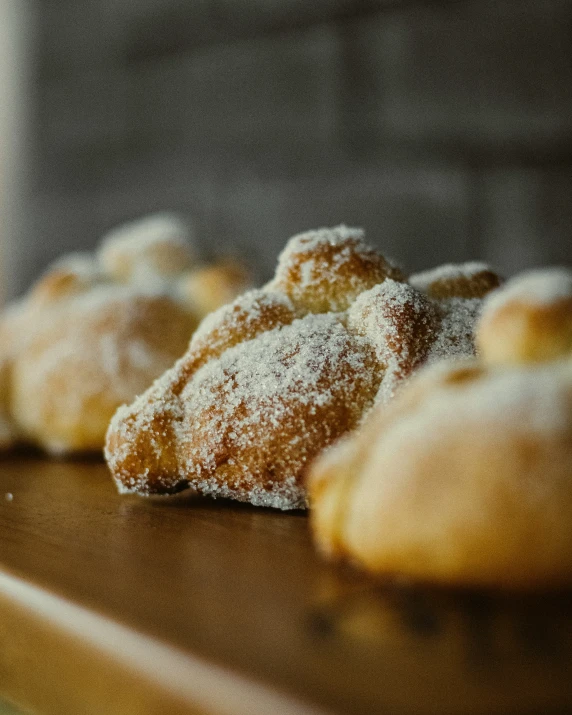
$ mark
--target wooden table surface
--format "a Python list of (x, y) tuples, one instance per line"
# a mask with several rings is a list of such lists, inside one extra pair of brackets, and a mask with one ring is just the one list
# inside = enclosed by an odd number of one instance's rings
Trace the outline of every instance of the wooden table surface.
[(0, 695), (36, 712), (58, 715), (176, 713), (409, 713), (572, 713), (572, 601), (568, 594), (502, 596), (480, 592), (453, 592), (376, 584), (356, 571), (324, 563), (312, 548), (306, 516), (196, 498), (146, 500), (118, 495), (102, 463), (54, 463), (28, 455), (0, 460)]

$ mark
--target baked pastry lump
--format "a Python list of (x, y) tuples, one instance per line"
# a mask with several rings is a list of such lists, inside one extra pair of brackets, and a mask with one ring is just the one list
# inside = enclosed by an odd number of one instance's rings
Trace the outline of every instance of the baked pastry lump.
[(245, 267), (236, 261), (229, 259), (224, 259), (214, 264), (192, 268), (184, 273), (179, 280), (178, 285), (179, 292), (186, 300), (197, 315), (202, 317), (207, 315), (230, 302), (236, 297), (251, 288), (251, 279)]
[(572, 353), (569, 339), (572, 322), (572, 272), (565, 269), (543, 269), (518, 276), (487, 298), (477, 330), (480, 359), (445, 362), (421, 371), (386, 409), (373, 411), (360, 430), (336, 445), (314, 463), (309, 479), (312, 528), (319, 549), (331, 557), (348, 559), (378, 576), (407, 578), (426, 582), (512, 589), (568, 586), (572, 585)]
[(566, 355), (572, 355), (572, 270), (556, 267), (528, 271), (514, 278), (507, 284), (506, 289), (491, 296), (479, 326), (479, 345), (488, 362), (501, 365), (519, 363), (540, 362)]
[(450, 354), (473, 355), (473, 327), (482, 299), (453, 296), (436, 301), (407, 283), (402, 272), (365, 243), (362, 230), (343, 226), (303, 233), (290, 239), (280, 256), (275, 277), (264, 288), (247, 293), (206, 318), (196, 332), (184, 357), (131, 405), (120, 407), (110, 424), (105, 453), (113, 477), (121, 493), (166, 494), (190, 488), (204, 494), (283, 509), (307, 507), (305, 476), (310, 462), (336, 439), (356, 427), (376, 401), (387, 402), (405, 379), (422, 364)]
[(6, 429), (0, 428), (0, 446), (9, 447), (15, 439), (37, 445), (54, 455), (102, 451), (108, 423), (118, 406), (140, 394), (186, 350), (193, 331), (203, 316), (180, 290), (180, 283), (191, 270), (199, 270), (194, 262), (189, 229), (178, 217), (168, 214), (159, 214), (115, 230), (104, 238), (97, 254), (71, 254), (56, 261), (23, 298), (8, 307), (0, 318), (0, 400), (4, 394), (2, 416)]

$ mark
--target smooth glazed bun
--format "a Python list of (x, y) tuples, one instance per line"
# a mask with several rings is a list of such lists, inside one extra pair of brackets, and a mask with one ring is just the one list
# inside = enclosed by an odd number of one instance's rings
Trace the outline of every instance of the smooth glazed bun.
[(185, 356), (132, 405), (120, 409), (112, 419), (107, 438), (106, 457), (119, 490), (141, 494), (168, 493), (190, 487), (201, 493), (285, 509), (306, 507), (305, 475), (312, 460), (339, 437), (354, 429), (375, 402), (386, 402), (417, 367), (450, 354), (473, 354), (473, 324), (480, 301), (457, 298), (453, 301), (433, 301), (400, 279), (400, 273), (364, 243), (360, 230), (340, 227), (295, 236), (281, 254), (275, 279), (262, 290), (250, 292), (208, 317), (198, 329)]
[[(527, 317), (529, 308), (542, 294), (546, 311), (548, 301), (559, 308), (567, 298), (562, 273), (551, 273), (552, 288), (548, 290), (546, 275), (530, 296), (522, 292), (529, 279), (516, 279), (491, 298), (478, 329), (482, 360), (440, 364), (421, 371), (386, 409), (376, 408), (358, 431), (332, 448), (313, 465), (309, 479), (313, 530), (319, 549), (333, 557), (345, 558), (382, 577), (404, 577), (419, 581), (502, 588), (536, 588), (572, 585), (572, 362), (564, 351), (547, 349), (546, 345), (566, 346), (567, 321), (550, 326), (550, 339), (545, 336), (544, 361), (539, 363), (539, 351), (522, 351), (522, 330), (490, 330), (505, 305), (517, 306)], [(487, 340), (508, 343), (504, 351)], [(504, 355), (504, 365), (498, 366), (498, 353)], [(510, 320), (518, 320), (516, 309)]]

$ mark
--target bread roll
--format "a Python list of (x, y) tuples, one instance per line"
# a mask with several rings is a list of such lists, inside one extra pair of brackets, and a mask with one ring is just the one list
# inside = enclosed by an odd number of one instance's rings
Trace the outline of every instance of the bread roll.
[(434, 583), (514, 589), (572, 586), (572, 363), (569, 338), (572, 285), (567, 270), (533, 272), (508, 282), (487, 300), (477, 332), (482, 359), (440, 364), (421, 371), (388, 407), (375, 409), (362, 427), (315, 462), (309, 478), (313, 533), (320, 550), (329, 556), (348, 559), (378, 576), (407, 578)]
[(473, 354), (473, 324), (482, 300), (459, 298), (433, 300), (409, 285), (396, 267), (364, 243), (362, 231), (342, 226), (294, 236), (281, 253), (275, 278), (261, 290), (250, 292), (208, 317), (198, 329), (185, 356), (132, 405), (121, 408), (113, 418), (107, 435), (106, 457), (119, 491), (144, 495), (175, 492), (189, 487), (201, 493), (284, 509), (304, 508), (307, 504), (306, 474), (311, 461), (336, 439), (355, 428), (374, 404), (387, 402), (412, 373), (424, 363), (441, 359), (445, 354)]

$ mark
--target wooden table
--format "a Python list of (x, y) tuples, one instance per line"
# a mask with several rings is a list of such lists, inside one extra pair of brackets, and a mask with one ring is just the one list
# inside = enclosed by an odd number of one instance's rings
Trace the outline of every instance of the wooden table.
[(572, 711), (572, 605), (569, 595), (503, 596), (474, 592), (441, 592), (405, 586), (382, 586), (354, 571), (324, 563), (313, 550), (304, 513), (285, 514), (230, 503), (191, 498), (145, 500), (118, 496), (103, 463), (58, 463), (22, 456), (0, 460), (0, 695), (34, 711), (56, 715), (178, 713), (272, 714), (277, 713), (407, 713), (416, 715), (454, 713), (567, 713)]

